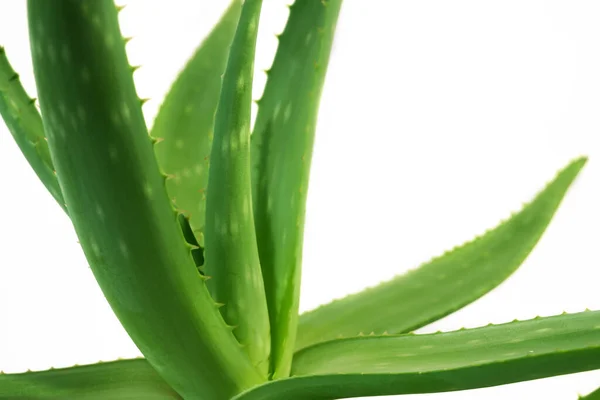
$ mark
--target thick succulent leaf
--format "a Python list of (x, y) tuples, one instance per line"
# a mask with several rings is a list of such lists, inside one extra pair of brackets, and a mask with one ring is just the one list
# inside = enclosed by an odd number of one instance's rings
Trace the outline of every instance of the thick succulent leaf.
[(66, 210), (65, 204), (51, 158), (45, 136), (43, 123), (35, 104), (35, 100), (28, 96), (20, 82), (18, 74), (12, 68), (7, 58), (4, 48), (0, 47), (0, 113), (19, 148), (39, 178), (61, 207)]
[(544, 318), (452, 332), (422, 335), (372, 336), (333, 340), (312, 346), (295, 354), (291, 378), (262, 385), (239, 396), (236, 400), (305, 399), (329, 399), (366, 396), (441, 392), (486, 387), (596, 369), (600, 367), (600, 312), (596, 311)]
[(156, 400), (181, 399), (179, 395), (159, 376), (146, 360), (140, 359), (133, 359), (56, 369), (44, 371), (13, 374), (0, 374), (0, 399), (13, 400), (75, 399), (82, 400), (129, 400), (133, 399)]
[(279, 38), (280, 42), (259, 108), (252, 138), (253, 188), (253, 198), (260, 258), (264, 277), (272, 331), (272, 348), (271, 365), (275, 378), (288, 376), (297, 328), (305, 207), (313, 145), (319, 102), (326, 72), (341, 0), (305, 0), (295, 2), (290, 8), (290, 14), (285, 30)]
[(116, 8), (111, 0), (84, 2), (73, 0), (30, 0), (27, 5), (35, 73), (48, 141), (70, 216), (90, 266), (103, 292), (120, 321), (147, 360), (180, 395), (196, 399), (200, 394), (212, 399), (225, 399), (261, 380), (218, 311), (193, 260), (165, 188), (165, 177), (160, 174), (150, 139), (147, 132), (119, 28)]
[(214, 118), (220, 94), (222, 78), (234, 33), (238, 22), (241, 8), (241, 0), (234, 0), (219, 22), (193, 55), (169, 91), (158, 113), (150, 135), (158, 140), (155, 150), (161, 171), (173, 177), (167, 181), (167, 191), (178, 209), (189, 218), (189, 222), (198, 243), (204, 247), (204, 237), (206, 190), (208, 179), (209, 158), (212, 145)]
[(554, 180), (517, 214), (483, 235), (403, 275), (364, 291), (333, 302), (301, 315), (297, 340), (297, 350), (321, 341), (346, 336), (354, 336), (360, 333), (403, 333), (416, 329), (445, 316), (474, 301), (499, 285), (517, 269), (535, 246), (551, 220), (566, 192), (586, 162), (585, 157), (574, 161), (558, 173)]
[(239, 23), (231, 48), (215, 120), (214, 146), (212, 150), (207, 199), (206, 244), (204, 272), (209, 276), (208, 286), (217, 302), (224, 304), (221, 310), (226, 322), (234, 326), (234, 334), (247, 351), (252, 362), (266, 378), (268, 373), (270, 345), (270, 329), (265, 292), (259, 260), (251, 199), (250, 140), (251, 95), (255, 48), (262, 0), (246, 0), (243, 6)]

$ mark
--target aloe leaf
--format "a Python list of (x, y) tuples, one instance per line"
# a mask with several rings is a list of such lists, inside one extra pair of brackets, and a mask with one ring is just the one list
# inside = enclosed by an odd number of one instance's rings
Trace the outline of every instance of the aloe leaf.
[[(152, 366), (182, 397), (195, 398), (201, 395), (213, 399), (226, 399), (261, 380), (223, 320), (193, 260), (165, 188), (165, 176), (160, 174), (145, 124), (119, 28), (116, 8), (111, 0), (82, 2), (74, 0), (28, 0), (28, 15), (35, 74), (49, 145), (72, 222), (91, 268), (111, 307), (130, 336)], [(73, 113), (77, 123), (70, 123)]]
[(291, 378), (272, 382), (250, 390), (236, 397), (235, 400), (306, 399), (328, 399), (383, 395), (429, 393), (480, 388), (591, 370), (600, 368), (600, 312), (596, 311), (551, 317), (444, 333), (418, 335), (368, 336), (334, 340), (315, 345), (295, 353)]
[(304, 223), (306, 198), (318, 108), (338, 16), (342, 0), (306, 0), (295, 2), (290, 8), (290, 14), (285, 30), (279, 38), (279, 45), (259, 107), (252, 138), (253, 188), (253, 199), (260, 259), (264, 277), (271, 324), (272, 345), (271, 366), (275, 378), (286, 377), (289, 373), (297, 327)]
[(361, 332), (368, 333), (403, 333), (411, 331), (450, 314), (476, 300), (500, 284), (518, 268), (535, 246), (551, 220), (566, 192), (586, 162), (586, 158), (579, 158), (569, 164), (528, 204), (518, 213), (485, 234), (405, 274), (374, 287), (333, 302), (301, 315), (297, 341), (297, 349), (322, 341), (344, 336), (354, 336)]
[(65, 204), (59, 183), (54, 171), (54, 167), (45, 137), (44, 128), (41, 117), (35, 105), (35, 100), (30, 98), (19, 81), (19, 77), (10, 64), (5, 52), (4, 48), (0, 47), (0, 113), (19, 148), (40, 180), (62, 208), (66, 211)]
[(266, 378), (268, 373), (270, 345), (270, 330), (267, 306), (257, 247), (251, 196), (250, 141), (250, 127), (252, 82), (256, 40), (262, 0), (245, 0), (238, 25), (233, 41), (224, 77), (215, 123), (214, 145), (211, 154), (210, 174), (208, 183), (206, 232), (205, 273), (212, 278), (207, 284), (216, 301), (223, 304), (221, 311), (227, 323), (235, 326), (234, 334), (247, 351), (252, 362)]
[(173, 177), (167, 181), (167, 191), (178, 209), (189, 218), (189, 223), (200, 246), (204, 246), (204, 238), (206, 195), (208, 180), (209, 159), (213, 136), (214, 118), (220, 94), (222, 78), (234, 33), (238, 22), (241, 8), (241, 0), (234, 0), (216, 26), (196, 51), (174, 83), (166, 97), (157, 115), (150, 135), (158, 140), (155, 149), (161, 171)]
[(21, 400), (68, 399), (91, 400), (121, 400), (136, 399), (155, 400), (182, 399), (153, 369), (145, 359), (131, 359), (80, 366), (42, 371), (11, 374), (0, 374), (0, 399)]

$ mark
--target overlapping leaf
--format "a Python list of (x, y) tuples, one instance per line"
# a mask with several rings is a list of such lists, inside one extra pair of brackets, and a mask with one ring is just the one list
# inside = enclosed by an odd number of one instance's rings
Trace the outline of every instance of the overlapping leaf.
[(245, 0), (238, 25), (233, 41), (225, 73), (215, 121), (215, 134), (212, 152), (207, 200), (206, 245), (204, 272), (212, 278), (207, 282), (216, 302), (224, 304), (221, 311), (227, 323), (235, 326), (234, 333), (249, 355), (252, 362), (266, 379), (268, 374), (270, 346), (270, 330), (267, 306), (257, 247), (254, 219), (252, 212), (250, 154), (250, 124), (255, 47), (262, 0)]
[(43, 123), (40, 115), (35, 105), (35, 101), (29, 97), (20, 83), (18, 74), (12, 68), (7, 58), (4, 48), (0, 47), (0, 113), (19, 148), (39, 178), (61, 207), (66, 210), (63, 196), (56, 176), (45, 136)]
[(169, 387), (166, 383), (144, 359), (133, 359), (51, 370), (13, 374), (0, 374), (0, 400), (48, 400), (67, 399), (90, 400), (128, 400), (132, 399), (159, 400), (182, 399), (179, 395)]
[(295, 354), (291, 378), (268, 383), (238, 396), (235, 400), (308, 399), (318, 400), (366, 396), (442, 392), (486, 387), (590, 370), (600, 368), (600, 311), (533, 319), (532, 320), (438, 334), (383, 336), (368, 336), (334, 340), (309, 347)]
[(439, 257), (406, 274), (372, 288), (320, 307), (301, 316), (297, 341), (297, 349), (322, 341), (344, 336), (354, 336), (360, 333), (402, 333), (414, 330), (451, 313), (479, 298), (500, 284), (518, 268), (534, 247), (550, 222), (566, 192), (586, 162), (584, 157), (572, 162), (558, 174), (536, 198), (508, 220), (474, 240)]
[(29, 0), (28, 5), (30, 32), (35, 74), (48, 141), (70, 216), (92, 270), (105, 296), (126, 330), (151, 365), (181, 396), (194, 397), (200, 392), (213, 399), (225, 399), (261, 380), (220, 315), (191, 256), (165, 188), (165, 177), (160, 174), (145, 124), (118, 25), (117, 11), (111, 0), (84, 2), (73, 0)]
[(222, 79), (231, 43), (239, 18), (241, 7), (241, 0), (234, 0), (221, 19), (194, 54), (172, 86), (158, 113), (151, 131), (151, 136), (158, 140), (155, 149), (160, 168), (171, 177), (167, 182), (167, 192), (174, 201), (177, 208), (187, 217), (199, 245), (204, 246), (205, 215), (209, 160), (212, 145), (215, 114), (220, 94)]
[(259, 107), (257, 118), (252, 137), (253, 189), (253, 200), (260, 259), (264, 277), (272, 331), (272, 370), (275, 377), (286, 377), (289, 372), (297, 326), (305, 207), (312, 151), (320, 96), (324, 82), (341, 0), (306, 0), (295, 2), (290, 8), (290, 14), (285, 30), (279, 38), (280, 42)]

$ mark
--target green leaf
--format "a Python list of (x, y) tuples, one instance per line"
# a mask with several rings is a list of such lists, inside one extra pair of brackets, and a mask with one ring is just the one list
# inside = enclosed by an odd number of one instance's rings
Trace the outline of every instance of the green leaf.
[(116, 8), (111, 0), (83, 2), (75, 0), (28, 0), (28, 13), (34, 68), (49, 145), (72, 222), (91, 268), (105, 296), (125, 329), (151, 365), (182, 397), (195, 398), (201, 395), (216, 400), (224, 399), (261, 381), (246, 355), (223, 320), (194, 262), (165, 188), (165, 177), (160, 174), (145, 124), (119, 28)]
[(600, 312), (596, 311), (544, 318), (452, 332), (422, 335), (368, 336), (330, 341), (315, 345), (296, 353), (293, 364), (292, 377), (262, 385), (236, 397), (235, 400), (306, 399), (329, 399), (364, 396), (428, 393), (480, 388), (591, 370), (600, 368)]
[(157, 139), (155, 150), (159, 165), (162, 171), (172, 177), (167, 182), (167, 192), (174, 201), (178, 210), (187, 216), (198, 243), (204, 247), (204, 239), (206, 196), (206, 189), (208, 182), (209, 157), (212, 145), (214, 118), (220, 94), (222, 78), (234, 33), (238, 22), (241, 8), (241, 0), (234, 0), (219, 22), (196, 51), (173, 85), (166, 97), (158, 113), (151, 131), (151, 136)]
[(57, 177), (54, 172), (54, 168), (46, 140), (42, 120), (35, 104), (35, 100), (29, 97), (20, 83), (18, 74), (14, 71), (7, 58), (4, 48), (0, 47), (0, 113), (19, 148), (39, 178), (61, 207), (66, 211), (65, 204)]
[(127, 400), (134, 399), (155, 400), (182, 399), (166, 383), (144, 359), (133, 359), (101, 363), (67, 368), (53, 369), (45, 371), (13, 374), (0, 374), (0, 399), (13, 400), (75, 399), (82, 400)]
[(256, 39), (262, 0), (246, 0), (243, 6), (240, 19), (232, 45), (223, 81), (221, 94), (215, 120), (214, 146), (212, 150), (207, 199), (206, 244), (204, 272), (213, 279), (208, 281), (209, 288), (217, 302), (224, 304), (221, 311), (227, 323), (235, 326), (234, 334), (247, 351), (252, 362), (266, 379), (268, 374), (270, 346), (270, 329), (264, 285), (259, 261), (251, 198), (250, 135), (251, 97)]
[(280, 42), (259, 107), (252, 138), (253, 188), (253, 200), (260, 259), (264, 277), (271, 324), (272, 345), (271, 366), (275, 378), (288, 376), (297, 328), (303, 236), (306, 198), (319, 101), (325, 77), (341, 0), (305, 0), (295, 2), (290, 8), (290, 14), (285, 30), (279, 38)]
[(450, 314), (476, 300), (500, 284), (518, 268), (535, 246), (551, 220), (566, 192), (586, 162), (586, 158), (578, 158), (558, 173), (554, 180), (517, 214), (483, 235), (434, 259), (418, 268), (375, 287), (333, 302), (301, 315), (297, 343), (297, 350), (322, 341), (344, 336), (354, 336), (360, 333), (403, 333), (411, 331)]

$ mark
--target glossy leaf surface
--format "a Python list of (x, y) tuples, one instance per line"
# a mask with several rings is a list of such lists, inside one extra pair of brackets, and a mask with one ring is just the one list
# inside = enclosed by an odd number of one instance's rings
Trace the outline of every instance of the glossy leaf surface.
[(596, 369), (600, 368), (600, 310), (531, 320), (444, 333), (421, 335), (367, 336), (329, 341), (306, 348), (295, 355), (291, 378), (266, 384), (238, 396), (235, 400), (308, 399), (318, 400), (365, 396), (442, 392), (486, 387)]
[(312, 151), (320, 97), (323, 86), (338, 16), (342, 0), (304, 0), (295, 2), (290, 8), (290, 15), (284, 31), (279, 38), (279, 45), (259, 107), (252, 138), (253, 188), (253, 199), (260, 258), (266, 288), (272, 332), (272, 351), (271, 368), (275, 377), (286, 377), (289, 373), (297, 326), (305, 208)]
[(166, 383), (144, 359), (133, 359), (56, 369), (44, 371), (13, 374), (0, 374), (0, 399), (7, 400), (48, 400), (67, 399), (90, 400), (130, 400), (134, 399), (159, 400), (182, 399)]
[(382, 284), (320, 307), (301, 315), (297, 341), (297, 349), (341, 336), (354, 336), (360, 333), (405, 333), (416, 329), (445, 316), (471, 303), (499, 285), (517, 269), (533, 249), (553, 217), (565, 194), (586, 162), (586, 158), (579, 158), (571, 163), (557, 174), (553, 181), (519, 212), (503, 223), (474, 240), (454, 249), (407, 273)]

